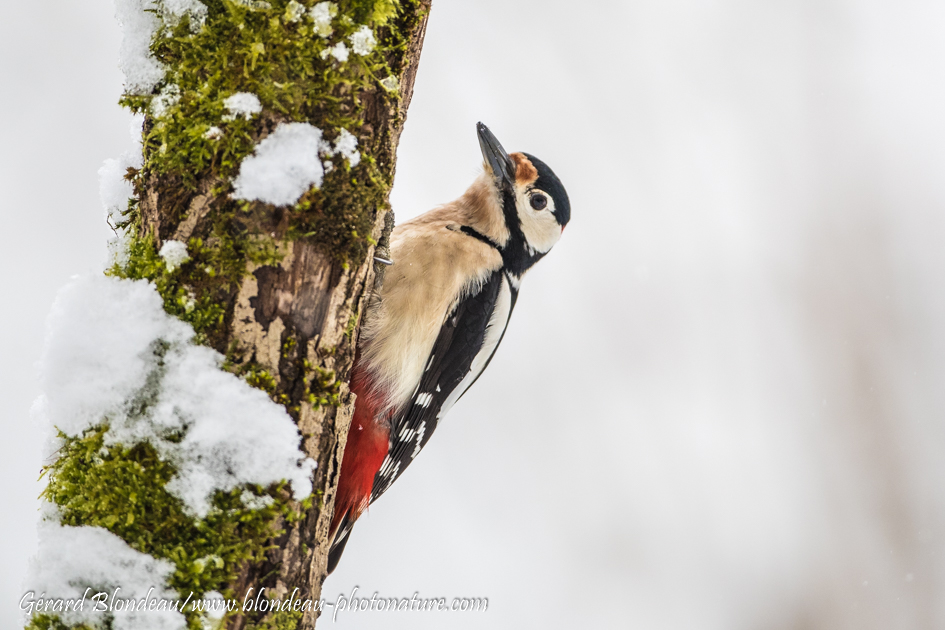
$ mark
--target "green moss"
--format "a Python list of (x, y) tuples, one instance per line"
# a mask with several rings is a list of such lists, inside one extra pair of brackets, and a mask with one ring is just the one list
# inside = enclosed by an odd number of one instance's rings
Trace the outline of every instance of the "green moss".
[(254, 387), (262, 389), (271, 395), (275, 394), (277, 386), (275, 378), (267, 371), (263, 369), (256, 364), (247, 364), (244, 368), (243, 374), (245, 381)]
[(249, 362), (233, 368), (238, 375), (242, 376), (248, 384), (264, 391), (276, 402), (285, 405), (291, 401), (285, 393), (278, 392), (279, 383), (270, 373), (255, 362)]
[(377, 25), (382, 25), (395, 16), (400, 6), (399, 0), (380, 0), (373, 3), (373, 20)]
[(281, 354), (282, 358), (288, 358), (293, 351), (297, 344), (296, 338), (291, 335), (287, 336), (282, 345)]
[(360, 264), (366, 254), (373, 225), (373, 211), (387, 208), (387, 194), (392, 183), (381, 174), (372, 158), (365, 156), (357, 168), (350, 171), (335, 169), (325, 175), (322, 188), (309, 190), (297, 203), (293, 221), (290, 225), (286, 236), (290, 239), (304, 238), (314, 243), (324, 245), (324, 250), (342, 263)]
[(257, 624), (247, 626), (246, 630), (296, 630), (303, 617), (303, 613), (296, 611), (276, 611), (265, 618), (264, 620)]
[[(46, 471), (49, 482), (42, 496), (58, 505), (63, 525), (103, 527), (120, 537), (136, 550), (171, 561), (176, 568), (168, 584), (184, 598), (193, 591), (197, 596), (213, 589), (227, 594), (228, 585), (233, 584), (243, 563), (261, 561), (269, 539), (275, 534), (273, 523), (277, 516), (297, 518), (298, 506), (292, 507), (285, 484), (264, 488), (249, 486), (215, 494), (211, 510), (205, 518), (197, 519), (188, 514), (180, 500), (166, 491), (165, 484), (177, 474), (173, 465), (161, 459), (149, 443), (141, 443), (131, 447), (105, 444), (106, 425), (102, 425), (77, 438), (60, 435), (64, 442), (59, 458)], [(245, 490), (274, 498), (272, 505), (254, 510), (246, 508), (240, 498)], [(199, 627), (197, 615), (190, 611), (187, 618), (192, 628)]]
[[(32, 616), (29, 621), (24, 630), (97, 630), (85, 624), (70, 626), (65, 625), (58, 616), (43, 614)], [(107, 623), (103, 630), (111, 630), (111, 623)]]
[(334, 371), (323, 369), (317, 366), (310, 366), (314, 374), (312, 378), (307, 396), (308, 402), (316, 408), (324, 406), (332, 406), (336, 407), (340, 405), (340, 389), (341, 383), (337, 378)]
[(346, 325), (344, 332), (344, 336), (350, 340), (354, 332), (357, 324), (358, 318), (358, 313), (352, 313)]

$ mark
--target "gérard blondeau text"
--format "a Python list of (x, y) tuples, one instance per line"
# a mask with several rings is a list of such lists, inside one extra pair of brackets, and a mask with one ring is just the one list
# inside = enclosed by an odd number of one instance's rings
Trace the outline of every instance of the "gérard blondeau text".
[(485, 612), (488, 608), (488, 597), (458, 597), (450, 599), (445, 597), (421, 598), (418, 591), (409, 597), (382, 597), (375, 591), (370, 597), (358, 595), (359, 587), (355, 586), (349, 595), (340, 594), (332, 601), (299, 597), (299, 588), (294, 589), (287, 597), (273, 597), (267, 594), (273, 592), (266, 588), (250, 588), (241, 601), (223, 597), (196, 598), (193, 593), (183, 599), (171, 599), (153, 596), (153, 586), (144, 597), (121, 597), (121, 586), (108, 591), (95, 591), (88, 587), (80, 598), (55, 598), (29, 591), (20, 599), (20, 609), (28, 615), (72, 612), (113, 613), (174, 611), (179, 613), (202, 612), (217, 618), (234, 611), (259, 613), (278, 612), (323, 612), (326, 608), (332, 610), (332, 619), (336, 620), (340, 612), (395, 611), (412, 611)]

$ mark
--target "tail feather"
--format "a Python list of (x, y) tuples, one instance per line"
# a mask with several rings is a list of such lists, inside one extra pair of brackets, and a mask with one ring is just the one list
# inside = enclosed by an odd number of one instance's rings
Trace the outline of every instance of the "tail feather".
[(349, 524), (347, 513), (342, 519), (329, 550), (328, 557), (327, 574), (331, 574), (336, 567), (348, 541), (353, 527), (353, 522)]

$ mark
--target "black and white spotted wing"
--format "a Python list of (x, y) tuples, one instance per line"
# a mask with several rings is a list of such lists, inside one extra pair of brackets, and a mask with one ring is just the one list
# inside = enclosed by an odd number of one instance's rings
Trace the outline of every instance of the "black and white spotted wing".
[(476, 380), (489, 363), (503, 336), (518, 293), (502, 269), (494, 272), (483, 284), (479, 292), (467, 296), (459, 302), (443, 324), (435, 343), (420, 383), (411, 400), (402, 411), (391, 419), (390, 450), (374, 480), (371, 497), (372, 502), (387, 490), (426, 444), (440, 420)]

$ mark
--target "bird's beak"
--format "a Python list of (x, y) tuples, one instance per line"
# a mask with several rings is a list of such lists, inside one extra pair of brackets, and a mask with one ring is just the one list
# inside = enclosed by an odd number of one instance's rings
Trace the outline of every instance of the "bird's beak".
[(515, 166), (508, 154), (485, 124), (478, 122), (477, 129), (480, 147), (485, 165), (489, 168), (499, 188), (513, 189), (515, 180)]

